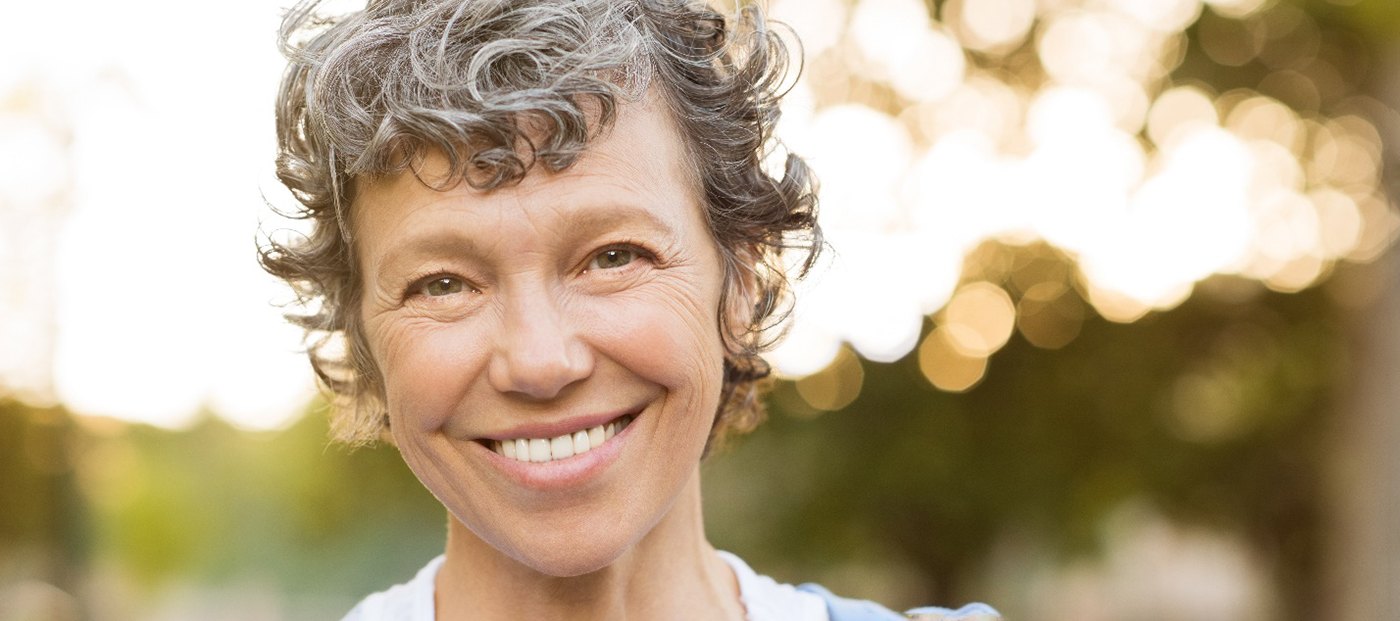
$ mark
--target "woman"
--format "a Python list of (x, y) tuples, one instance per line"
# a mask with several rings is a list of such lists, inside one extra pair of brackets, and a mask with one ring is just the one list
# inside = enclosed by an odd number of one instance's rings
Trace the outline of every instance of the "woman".
[(313, 17), (314, 1), (294, 7), (282, 26), (289, 65), (278, 100), (279, 174), (314, 224), (309, 238), (267, 246), (262, 257), (266, 269), (291, 283), (317, 311), (294, 319), (313, 333), (343, 337), (342, 358), (323, 340), (311, 349), (312, 366), (344, 403), (333, 431), (352, 444), (386, 437), (450, 514), (446, 551), (409, 583), (365, 599), (346, 619), (842, 619), (892, 616), (876, 606), (775, 583), (707, 543), (703, 528), (697, 466), (710, 445), (728, 431), (750, 427), (760, 414), (756, 382), (767, 373), (758, 353), (785, 290), (784, 252), (806, 267), (819, 244), (812, 178), (802, 160), (790, 155), (780, 179), (763, 171), (787, 53), (754, 9), (732, 23), (701, 5), (675, 1), (386, 0), (334, 21)]

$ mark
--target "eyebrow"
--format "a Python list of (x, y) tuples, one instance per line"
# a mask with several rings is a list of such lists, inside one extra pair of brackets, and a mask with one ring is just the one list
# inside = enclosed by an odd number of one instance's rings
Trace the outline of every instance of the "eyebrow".
[(581, 207), (569, 217), (570, 232), (563, 237), (567, 241), (575, 241), (579, 238), (595, 236), (601, 233), (624, 226), (639, 225), (644, 229), (671, 237), (677, 234), (676, 228), (669, 222), (648, 209), (628, 204), (611, 203), (592, 207)]
[[(565, 225), (568, 229), (558, 240), (561, 245), (568, 245), (621, 228), (662, 235), (668, 243), (677, 237), (676, 227), (650, 210), (628, 204), (610, 203), (604, 205), (578, 207), (569, 214)], [(480, 257), (486, 254), (480, 246), (481, 235), (461, 227), (448, 226), (408, 237), (387, 250), (375, 273), (380, 278), (386, 278), (400, 263), (446, 255)]]
[(384, 279), (393, 274), (396, 267), (403, 263), (411, 263), (428, 258), (445, 255), (463, 255), (480, 256), (480, 251), (472, 238), (456, 230), (448, 228), (441, 228), (425, 234), (413, 236), (396, 244), (387, 250), (376, 271), (378, 278)]

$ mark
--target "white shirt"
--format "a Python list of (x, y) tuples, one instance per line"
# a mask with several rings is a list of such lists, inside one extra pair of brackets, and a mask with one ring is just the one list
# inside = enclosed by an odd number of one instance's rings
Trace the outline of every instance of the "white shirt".
[[(720, 550), (719, 555), (729, 566), (736, 576), (739, 586), (741, 601), (746, 610), (746, 621), (828, 621), (825, 602), (817, 595), (796, 590), (792, 585), (779, 583), (768, 577), (758, 574), (735, 555)], [(444, 556), (438, 556), (431, 561), (408, 582), (368, 596), (345, 616), (341, 621), (435, 621), (434, 586), (435, 577), (444, 560)]]

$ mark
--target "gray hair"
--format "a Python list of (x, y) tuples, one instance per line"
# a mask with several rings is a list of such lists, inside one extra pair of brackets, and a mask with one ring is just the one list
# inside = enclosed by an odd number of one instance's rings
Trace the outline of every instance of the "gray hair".
[[(787, 153), (781, 177), (765, 172), (764, 162), (779, 146), (772, 134), (788, 69), (788, 49), (757, 7), (745, 7), (731, 21), (700, 3), (670, 0), (372, 0), (364, 10), (333, 18), (315, 14), (321, 0), (303, 0), (288, 12), (281, 27), (281, 46), (289, 62), (277, 100), (278, 176), (301, 205), (287, 216), (311, 220), (311, 234), (286, 241), (267, 238), (258, 250), (263, 268), (290, 284), (309, 313), (287, 315), (312, 338), (307, 351), (318, 378), (339, 400), (331, 434), (354, 445), (388, 437), (382, 378), (367, 348), (357, 307), (361, 291), (350, 218), (356, 180), (406, 172), (430, 150), (444, 154), (452, 171), (445, 187), (461, 182), (486, 190), (519, 182), (536, 164), (555, 172), (569, 167), (597, 135), (613, 124), (619, 104), (638, 100), (649, 88), (658, 92), (670, 110), (695, 173), (711, 231), (724, 260), (725, 286), (718, 317), (727, 353), (721, 403), (711, 434), (712, 441), (731, 430), (748, 430), (761, 419), (760, 384), (769, 369), (758, 353), (772, 344), (789, 295), (782, 255), (795, 252), (800, 276), (812, 265), (822, 240), (816, 220), (815, 179), (801, 158)], [(736, 298), (750, 304), (746, 326), (732, 326), (728, 309)], [(334, 353), (330, 337), (343, 335), (345, 351)]]

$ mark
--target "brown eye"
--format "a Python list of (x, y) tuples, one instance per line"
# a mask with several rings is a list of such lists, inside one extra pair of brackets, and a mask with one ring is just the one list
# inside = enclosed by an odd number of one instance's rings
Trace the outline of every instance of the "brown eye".
[(464, 285), (462, 281), (454, 277), (438, 277), (424, 283), (420, 286), (419, 291), (423, 295), (431, 297), (438, 297), (450, 295), (462, 292), (464, 289)]
[(593, 258), (589, 265), (590, 269), (613, 269), (625, 266), (630, 263), (637, 257), (635, 251), (624, 249), (609, 249), (598, 253)]

